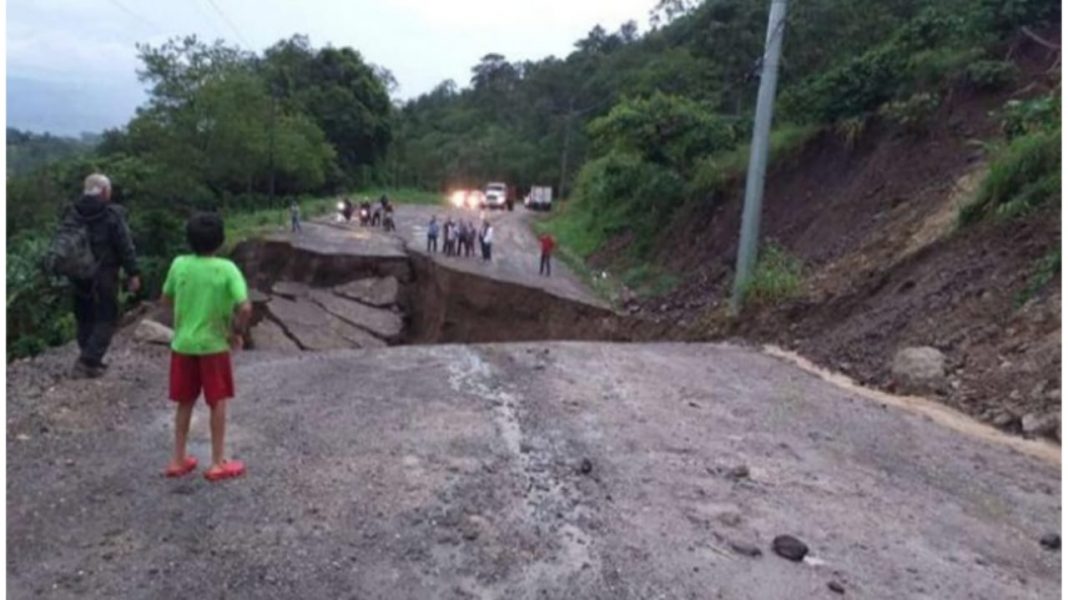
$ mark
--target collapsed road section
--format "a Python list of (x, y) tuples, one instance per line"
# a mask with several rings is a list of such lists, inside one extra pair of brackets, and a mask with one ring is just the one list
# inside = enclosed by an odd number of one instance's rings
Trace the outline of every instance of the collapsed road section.
[(315, 224), (313, 237), (270, 235), (238, 244), (231, 256), (250, 280), (256, 310), (249, 341), (253, 350), (290, 351), (381, 347), (385, 345), (550, 340), (623, 340), (621, 318), (607, 308), (517, 282), (492, 278), (469, 269), (454, 268), (423, 254), (408, 251), (400, 239), (366, 231)]

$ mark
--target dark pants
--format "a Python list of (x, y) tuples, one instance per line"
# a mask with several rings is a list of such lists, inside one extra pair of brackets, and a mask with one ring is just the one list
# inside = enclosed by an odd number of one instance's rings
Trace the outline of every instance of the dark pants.
[(100, 366), (109, 346), (115, 331), (119, 315), (118, 294), (118, 269), (102, 269), (93, 280), (80, 280), (72, 281), (74, 289), (74, 311), (77, 327), (77, 338), (82, 362), (91, 366)]
[(427, 252), (438, 252), (437, 236), (428, 236), (427, 241)]
[(483, 241), (481, 244), (482, 248), (483, 259), (487, 261), (491, 260), (492, 243), (487, 243)]
[(301, 226), (299, 218), (291, 218), (291, 232), (301, 232)]
[(547, 276), (551, 276), (551, 255), (546, 253), (541, 254), (539, 274), (542, 274)]

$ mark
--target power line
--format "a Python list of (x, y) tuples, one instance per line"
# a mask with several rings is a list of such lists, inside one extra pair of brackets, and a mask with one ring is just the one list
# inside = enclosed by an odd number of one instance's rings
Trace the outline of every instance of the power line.
[(202, 5), (198, 2), (194, 1), (191, 3), (204, 21), (211, 29), (214, 33), (215, 39), (221, 39), (225, 37), (222, 31), (208, 12), (204, 10)]
[(238, 39), (247, 47), (251, 49), (251, 46), (234, 24), (218, 6), (213, 0), (207, 0), (208, 4), (216, 11), (222, 19), (230, 28)]
[(129, 16), (149, 26), (156, 31), (162, 29), (152, 21), (133, 11), (116, 0), (108, 0), (111, 4)]

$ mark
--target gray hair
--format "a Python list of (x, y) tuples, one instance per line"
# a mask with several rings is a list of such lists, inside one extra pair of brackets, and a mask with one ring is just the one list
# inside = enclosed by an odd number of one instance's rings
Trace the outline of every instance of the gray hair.
[(103, 194), (105, 190), (109, 190), (111, 187), (111, 182), (107, 176), (99, 173), (93, 173), (86, 178), (84, 184), (84, 194), (90, 196), (97, 196)]

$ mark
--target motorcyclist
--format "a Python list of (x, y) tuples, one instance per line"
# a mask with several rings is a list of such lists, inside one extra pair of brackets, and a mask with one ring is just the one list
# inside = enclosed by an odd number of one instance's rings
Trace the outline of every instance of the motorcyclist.
[(371, 218), (371, 206), (370, 202), (365, 199), (360, 205), (360, 225), (366, 225), (370, 222)]

